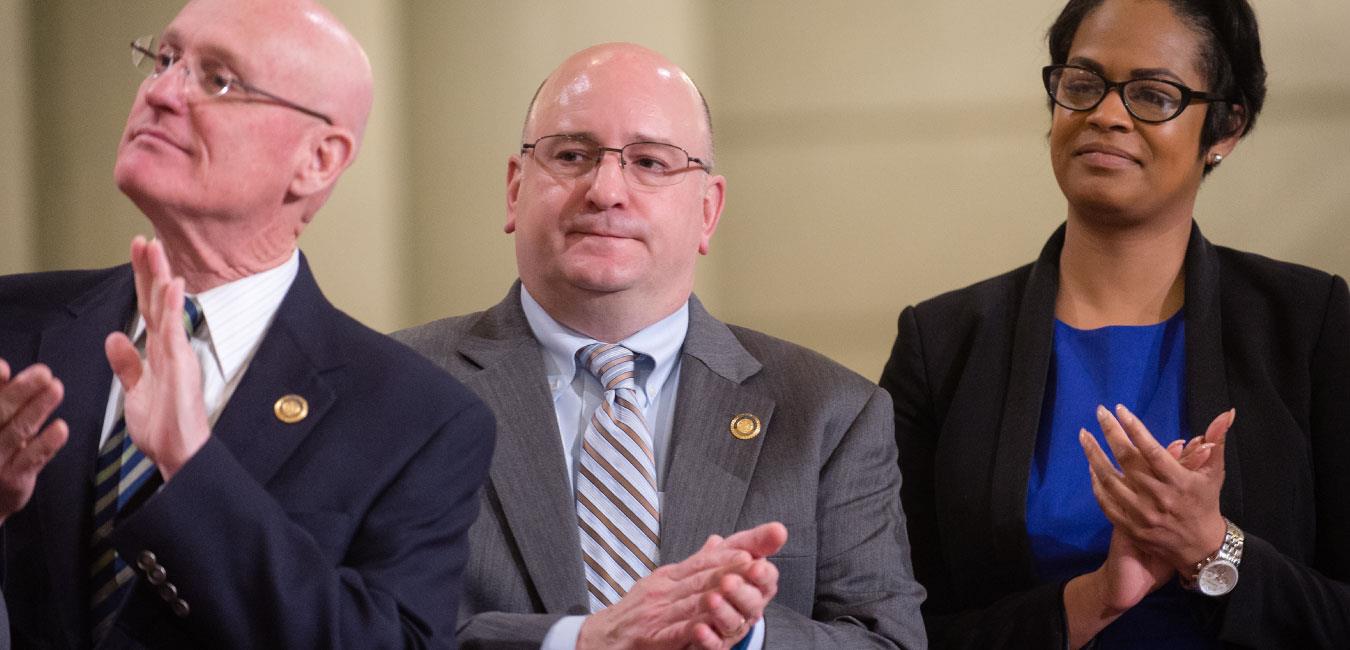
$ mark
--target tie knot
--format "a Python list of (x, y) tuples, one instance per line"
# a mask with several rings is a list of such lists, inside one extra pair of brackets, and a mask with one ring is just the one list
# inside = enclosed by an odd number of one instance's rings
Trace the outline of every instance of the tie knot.
[(184, 327), (189, 337), (194, 336), (204, 321), (204, 313), (194, 298), (185, 296), (184, 301), (183, 321)]
[(596, 343), (583, 347), (578, 354), (580, 360), (591, 374), (597, 378), (606, 391), (619, 388), (635, 388), (635, 354), (626, 348), (615, 344)]

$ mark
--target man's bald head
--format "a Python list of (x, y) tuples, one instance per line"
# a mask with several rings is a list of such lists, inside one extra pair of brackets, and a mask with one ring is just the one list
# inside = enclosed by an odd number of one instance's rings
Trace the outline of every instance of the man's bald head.
[[(292, 252), (299, 234), (329, 197), (339, 177), (355, 159), (371, 107), (373, 87), (370, 63), (357, 41), (331, 13), (311, 0), (191, 0), (163, 31), (156, 46), (173, 63), (148, 77), (139, 87), (120, 146), (114, 174), (119, 188), (144, 212), (166, 244), (177, 270), (190, 276), (189, 265), (216, 279), (267, 268)], [(201, 84), (209, 74), (237, 80), (222, 95)]]
[(672, 84), (687, 86), (697, 100), (702, 116), (702, 129), (705, 134), (703, 143), (707, 150), (701, 154), (711, 168), (714, 161), (714, 142), (711, 112), (705, 97), (689, 75), (678, 66), (659, 53), (639, 45), (628, 43), (606, 43), (587, 48), (572, 55), (540, 83), (530, 101), (522, 131), (522, 141), (531, 142), (544, 134), (534, 134), (531, 129), (541, 97), (555, 102), (567, 87), (604, 66), (620, 65), (641, 70), (645, 68), (651, 72), (669, 79)]

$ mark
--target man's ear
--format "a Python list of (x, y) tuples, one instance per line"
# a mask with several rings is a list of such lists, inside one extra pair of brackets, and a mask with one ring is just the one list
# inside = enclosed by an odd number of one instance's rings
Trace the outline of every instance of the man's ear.
[(522, 167), (520, 157), (513, 154), (508, 160), (506, 201), (507, 215), (504, 231), (509, 234), (515, 232), (516, 206), (518, 201), (521, 183)]
[(356, 149), (355, 138), (347, 129), (331, 128), (311, 140), (289, 188), (291, 195), (298, 197), (307, 197), (331, 188), (341, 174), (354, 160)]
[(719, 174), (708, 179), (702, 198), (702, 232), (698, 251), (702, 255), (707, 255), (710, 247), (710, 242), (719, 222), (724, 207), (726, 183), (725, 178)]

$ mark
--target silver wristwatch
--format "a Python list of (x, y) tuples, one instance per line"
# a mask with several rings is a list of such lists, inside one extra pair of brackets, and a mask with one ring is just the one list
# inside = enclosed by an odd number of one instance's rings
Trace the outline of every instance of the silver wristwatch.
[(1191, 576), (1182, 576), (1182, 585), (1188, 589), (1197, 590), (1206, 596), (1215, 597), (1226, 595), (1234, 588), (1239, 578), (1238, 568), (1241, 562), (1244, 542), (1244, 532), (1230, 521), (1225, 518), (1226, 529), (1223, 541), (1219, 550), (1197, 563)]

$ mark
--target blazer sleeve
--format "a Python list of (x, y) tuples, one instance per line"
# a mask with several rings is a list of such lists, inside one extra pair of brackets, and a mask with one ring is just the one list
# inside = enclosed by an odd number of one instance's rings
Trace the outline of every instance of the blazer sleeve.
[(460, 627), (457, 640), (461, 648), (468, 650), (483, 648), (539, 648), (550, 630), (564, 615), (560, 614), (546, 614), (495, 612), (482, 612), (471, 615), (461, 611)]
[[(330, 549), (324, 549), (241, 465), (223, 443), (214, 437), (156, 494), (114, 531), (117, 551), (133, 565), (149, 549), (190, 609), (186, 616), (218, 647), (255, 647), (260, 645), (291, 648), (454, 647), (457, 606), (468, 554), (468, 532), (479, 507), (478, 492), (490, 462), (495, 425), (490, 411), (475, 400), (460, 406), (417, 449), (364, 513), (310, 513), (360, 518), (352, 541), (338, 553), (341, 562), (335, 567)], [(360, 475), (334, 476), (332, 482), (364, 480)]]
[(1312, 390), (1310, 428), (1316, 535), (1312, 567), (1289, 557), (1262, 538), (1246, 535), (1239, 584), (1229, 596), (1222, 618), (1221, 637), (1224, 641), (1254, 647), (1343, 648), (1350, 639), (1350, 414), (1346, 413), (1350, 400), (1350, 294), (1344, 279), (1337, 277), (1332, 280), (1323, 323), (1311, 360)]
[[(972, 606), (952, 577), (943, 554), (943, 536), (961, 532), (941, 529), (936, 505), (935, 478), (944, 469), (939, 465), (937, 452), (941, 426), (936, 401), (928, 380), (928, 367), (916, 310), (911, 306), (902, 311), (898, 323), (898, 335), (879, 384), (890, 393), (894, 403), (895, 430), (901, 470), (905, 479), (900, 491), (903, 508), (907, 517), (914, 573), (929, 595), (921, 610), (931, 646), (937, 648), (1029, 647), (1059, 648), (1068, 643), (1062, 594), (1064, 583), (1047, 583), (1022, 592), (1013, 593), (985, 606)], [(962, 558), (951, 558), (951, 562), (959, 564)]]
[(909, 560), (905, 519), (897, 498), (901, 477), (895, 458), (888, 395), (876, 388), (821, 468), (817, 510), (818, 542), (814, 612), (810, 618), (786, 606), (771, 602), (765, 612), (765, 648), (831, 647), (848, 648), (925, 648), (926, 638), (918, 611), (925, 594), (914, 576)]

